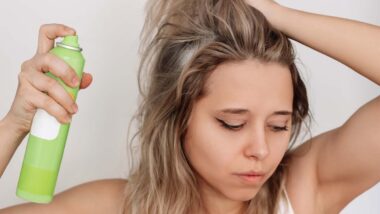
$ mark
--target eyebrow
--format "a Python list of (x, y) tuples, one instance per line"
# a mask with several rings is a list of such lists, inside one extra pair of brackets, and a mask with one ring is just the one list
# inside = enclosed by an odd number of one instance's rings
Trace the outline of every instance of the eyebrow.
[[(229, 114), (235, 114), (240, 115), (249, 113), (249, 110), (247, 109), (231, 108), (227, 108), (229, 109), (222, 109), (221, 112)], [(287, 110), (278, 110), (280, 111), (276, 111), (271, 114), (273, 115), (292, 115), (292, 112)]]

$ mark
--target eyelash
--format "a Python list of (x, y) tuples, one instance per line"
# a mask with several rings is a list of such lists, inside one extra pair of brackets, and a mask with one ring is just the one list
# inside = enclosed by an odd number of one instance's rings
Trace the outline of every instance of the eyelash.
[[(238, 131), (244, 124), (236, 126), (233, 126), (228, 124), (222, 120), (218, 119), (217, 119), (221, 124), (221, 126), (229, 130), (234, 131)], [(274, 132), (288, 131), (288, 127), (287, 126), (281, 127), (276, 126), (272, 126)]]

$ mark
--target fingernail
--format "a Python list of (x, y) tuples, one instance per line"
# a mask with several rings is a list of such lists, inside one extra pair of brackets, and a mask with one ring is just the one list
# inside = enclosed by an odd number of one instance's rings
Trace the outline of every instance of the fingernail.
[(76, 87), (79, 83), (79, 79), (76, 77), (75, 76), (72, 80), (73, 85)]
[(76, 32), (74, 30), (68, 27), (66, 27), (66, 31), (71, 34), (74, 34)]
[(72, 109), (74, 113), (77, 113), (78, 112), (78, 108), (77, 104), (74, 103), (72, 106)]

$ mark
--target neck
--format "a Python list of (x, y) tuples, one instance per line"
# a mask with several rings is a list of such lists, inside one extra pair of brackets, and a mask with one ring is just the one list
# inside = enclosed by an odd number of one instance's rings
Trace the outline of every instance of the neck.
[(223, 204), (223, 206), (220, 206), (220, 204), (216, 204), (214, 205), (209, 203), (209, 204), (206, 205), (200, 213), (203, 214), (221, 214), (219, 213), (228, 214), (243, 214), (247, 208), (247, 205), (243, 204)]
[(240, 201), (232, 200), (228, 198), (224, 195), (206, 184), (207, 185), (201, 185), (201, 195), (203, 206), (203, 207), (201, 211), (196, 213), (207, 214), (221, 214), (219, 213), (228, 214), (244, 214), (248, 206), (248, 203), (244, 201)]

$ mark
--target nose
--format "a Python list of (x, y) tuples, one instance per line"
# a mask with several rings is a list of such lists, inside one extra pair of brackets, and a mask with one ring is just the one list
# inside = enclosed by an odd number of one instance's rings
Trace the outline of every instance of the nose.
[(247, 157), (253, 157), (258, 160), (262, 160), (266, 158), (269, 154), (269, 148), (266, 141), (265, 135), (265, 131), (257, 129), (249, 133), (246, 143), (245, 150), (244, 152)]

